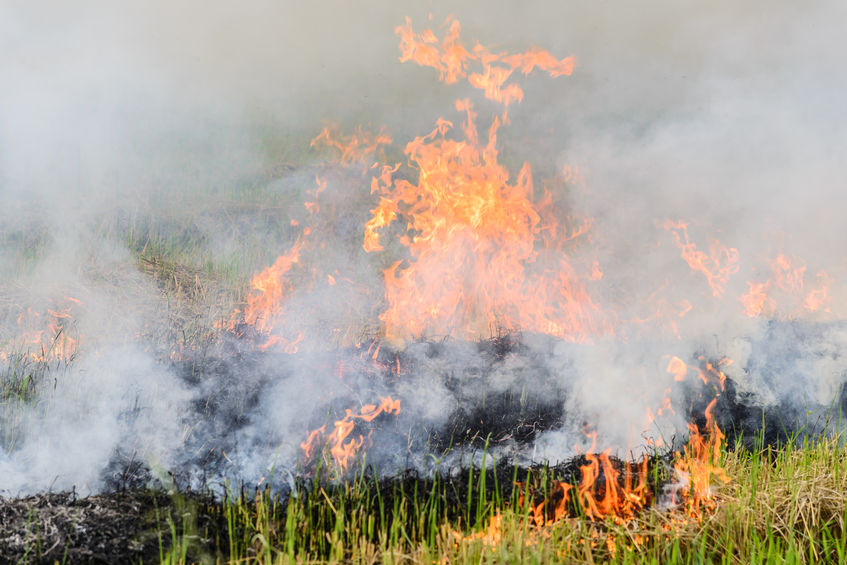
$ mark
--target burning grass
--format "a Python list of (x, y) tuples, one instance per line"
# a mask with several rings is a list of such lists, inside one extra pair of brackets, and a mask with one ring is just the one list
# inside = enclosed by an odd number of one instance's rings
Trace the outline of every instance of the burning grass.
[[(577, 477), (580, 460), (559, 467), (464, 469), (429, 479), (410, 473), (380, 480), (363, 468), (348, 482), (331, 484), (315, 479), (301, 483), (291, 496), (272, 495), (270, 487), (233, 493), (218, 501), (194, 494), (172, 494), (131, 491), (76, 500), (72, 495), (47, 495), (0, 502), (0, 555), (21, 563), (83, 562), (252, 563), (328, 562), (333, 563), (595, 562), (728, 563), (847, 563), (847, 507), (843, 493), (847, 491), (847, 447), (839, 437), (814, 442), (789, 443), (777, 448), (759, 445), (756, 449), (739, 448), (721, 453), (722, 466), (729, 480), (716, 486), (713, 505), (694, 518), (682, 505), (675, 508), (647, 507), (625, 521), (592, 518), (578, 505), (565, 517), (540, 524), (531, 506), (520, 501), (528, 492), (548, 492), (554, 481)], [(669, 459), (655, 456), (650, 461), (651, 489), (666, 481)]]

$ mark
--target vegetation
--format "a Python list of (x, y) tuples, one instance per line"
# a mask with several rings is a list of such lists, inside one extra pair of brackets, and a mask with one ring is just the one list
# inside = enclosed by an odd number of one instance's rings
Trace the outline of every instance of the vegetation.
[[(124, 525), (136, 545), (126, 544), (124, 557), (136, 562), (189, 563), (583, 563), (847, 563), (847, 507), (843, 493), (847, 492), (847, 447), (839, 438), (722, 453), (722, 462), (730, 481), (716, 490), (712, 504), (698, 518), (679, 508), (649, 508), (628, 522), (596, 521), (577, 515), (540, 526), (519, 502), (520, 490), (484, 482), (498, 475), (467, 471), (448, 479), (425, 480), (408, 475), (378, 482), (365, 471), (346, 483), (329, 483), (315, 480), (300, 485), (294, 496), (272, 495), (273, 489), (237, 491), (220, 500), (189, 493), (118, 493), (112, 496), (122, 505)], [(31, 499), (25, 551), (16, 553), (20, 563), (62, 562), (39, 504)], [(141, 530), (127, 526), (128, 499), (144, 502), (134, 522), (143, 526)], [(60, 554), (74, 558), (79, 540), (67, 538)], [(64, 502), (71, 510), (83, 504), (93, 505), (92, 499)], [(115, 511), (103, 513), (106, 520), (117, 520)], [(548, 471), (538, 470), (538, 481)], [(0, 531), (8, 534), (9, 522)]]

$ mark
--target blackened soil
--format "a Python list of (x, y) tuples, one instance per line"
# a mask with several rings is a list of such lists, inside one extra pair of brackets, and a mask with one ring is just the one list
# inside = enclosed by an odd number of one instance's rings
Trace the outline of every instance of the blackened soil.
[(52, 493), (12, 499), (0, 499), (0, 563), (52, 564), (57, 563), (84, 564), (156, 563), (166, 559), (173, 546), (172, 532), (176, 532), (189, 562), (222, 562), (227, 548), (221, 540), (226, 538), (226, 520), (221, 502), (206, 494), (192, 493), (169, 493), (147, 490), (134, 490), (79, 498), (73, 493)]
[[(45, 494), (16, 499), (0, 499), (0, 561), (8, 563), (103, 563), (154, 562), (159, 559), (159, 546), (160, 536), (166, 545), (170, 544), (170, 534), (164, 530), (170, 503), (168, 497), (158, 497), (148, 491), (97, 496), (78, 499), (73, 493)], [(157, 520), (157, 507), (160, 515)]]

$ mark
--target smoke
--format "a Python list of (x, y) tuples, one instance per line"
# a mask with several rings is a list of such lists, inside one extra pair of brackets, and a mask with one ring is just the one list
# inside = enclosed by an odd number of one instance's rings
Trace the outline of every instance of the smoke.
[[(684, 433), (686, 394), (666, 368), (672, 355), (694, 366), (698, 359), (732, 358), (726, 373), (752, 405), (792, 408), (799, 416), (832, 404), (843, 384), (845, 276), (844, 190), (839, 161), (847, 145), (842, 29), (845, 7), (835, 1), (808, 6), (788, 2), (716, 3), (701, 8), (660, 1), (621, 6), (605, 3), (397, 2), (370, 11), (349, 2), (289, 3), (258, 1), (236, 7), (214, 1), (112, 3), (92, 0), (71, 6), (11, 1), (0, 7), (0, 100), (0, 350), (21, 331), (15, 320), (29, 307), (43, 314), (78, 299), (68, 331), (80, 339), (78, 359), (66, 368), (51, 369), (26, 405), (0, 402), (0, 421), (15, 440), (0, 447), (0, 491), (18, 493), (53, 488), (103, 489), (116, 451), (136, 457), (151, 469), (191, 468), (195, 485), (212, 466), (220, 479), (257, 480), (275, 468), (296, 472), (306, 433), (390, 392), (404, 402), (400, 416), (376, 421), (371, 456), (386, 470), (428, 465), (422, 444), (450, 427), (469, 426), (486, 394), (510, 397), (539, 418), (555, 405), (564, 416), (523, 445), (503, 440), (502, 457), (563, 459), (589, 444), (585, 431), (596, 433), (598, 446), (638, 452), (648, 437)], [(651, 318), (658, 310), (676, 325), (573, 345), (525, 336), (528, 348), (501, 358), (472, 344), (446, 342), (437, 352), (413, 343), (403, 355), (411, 368), (387, 384), (354, 352), (326, 352), (365, 335), (378, 323), (382, 263), (361, 250), (361, 218), (374, 206), (367, 177), (354, 167), (327, 169), (307, 143), (329, 120), (345, 127), (386, 125), (398, 146), (431, 130), (439, 115), (458, 121), (452, 101), (477, 95), (466, 85), (442, 85), (433, 70), (399, 62), (394, 28), (410, 16), (415, 27), (439, 27), (449, 13), (462, 23), (462, 38), (514, 53), (535, 44), (559, 57), (576, 55), (577, 67), (570, 78), (526, 77), (524, 102), (510, 108), (511, 125), (501, 133), (501, 157), (516, 173), (522, 161), (532, 162), (537, 187), (567, 166), (576, 167), (586, 183), (555, 196), (593, 220), (591, 245), (575, 249), (573, 260), (598, 261), (605, 276), (592, 290), (598, 303), (614, 304), (619, 321)], [(334, 181), (322, 200), (325, 220), (314, 231), (332, 236), (302, 259), (324, 272), (346, 273), (355, 284), (310, 283), (293, 291), (284, 336), (304, 332), (303, 358), (253, 360), (240, 352), (217, 369), (194, 372), (166, 361), (175, 343), (202, 344), (213, 324), (233, 311), (226, 292), (240, 276), (266, 267), (295, 240), (319, 174)], [(748, 282), (766, 280), (779, 253), (804, 263), (805, 292), (817, 287), (821, 270), (833, 280), (825, 307), (793, 322), (800, 300), (757, 320), (740, 314)], [(738, 251), (739, 267), (717, 297), (704, 276), (689, 269), (665, 221), (687, 221), (689, 238), (704, 252), (714, 240)], [(138, 259), (155, 248), (176, 255), (174, 271), (156, 280), (146, 271), (167, 268)], [(174, 298), (167, 285), (204, 279), (193, 296)], [(662, 406), (668, 395), (676, 409), (648, 424), (644, 411)], [(321, 340), (333, 323), (354, 328), (331, 344)], [(477, 107), (483, 121), (498, 110), (481, 101)], [(211, 363), (217, 352), (204, 350), (193, 360)], [(342, 360), (349, 369), (341, 383), (334, 369)]]

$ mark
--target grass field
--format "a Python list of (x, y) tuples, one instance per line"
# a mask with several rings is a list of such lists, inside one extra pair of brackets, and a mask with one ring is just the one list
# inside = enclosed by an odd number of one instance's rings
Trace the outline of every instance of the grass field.
[[(845, 563), (847, 509), (843, 497), (847, 483), (844, 444), (833, 438), (814, 444), (787, 445), (779, 449), (723, 453), (723, 465), (730, 480), (716, 492), (710, 508), (696, 519), (681, 509), (650, 509), (625, 524), (575, 517), (538, 527), (526, 509), (522, 512), (515, 498), (500, 498), (498, 488), (486, 494), (485, 484), (468, 487), (468, 502), (453, 520), (445, 503), (455, 486), (449, 482), (433, 483), (396, 481), (386, 494), (363, 479), (329, 489), (316, 484), (285, 506), (260, 494), (249, 501), (240, 497), (226, 502), (218, 509), (227, 517), (224, 559), (230, 562), (288, 563), (292, 562), (389, 563), (579, 563), (584, 562), (655, 563)], [(192, 548), (184, 536), (166, 559), (183, 563)]]
[[(627, 522), (592, 520), (578, 515), (540, 526), (518, 502), (518, 489), (511, 497), (501, 496), (500, 488), (485, 484), (480, 473), (466, 473), (459, 479), (429, 481), (408, 477), (376, 482), (365, 475), (341, 484), (303, 483), (296, 496), (286, 500), (269, 495), (270, 490), (236, 491), (223, 501), (196, 494), (140, 491), (112, 495), (144, 509), (119, 515), (102, 510), (112, 504), (106, 496), (64, 503), (68, 509), (83, 508), (101, 520), (86, 520), (100, 535), (89, 534), (99, 542), (123, 547), (134, 540), (120, 557), (121, 562), (207, 563), (639, 563), (847, 563), (845, 523), (847, 512), (843, 494), (847, 488), (844, 444), (834, 438), (813, 444), (786, 445), (782, 448), (723, 453), (723, 465), (730, 480), (718, 489), (708, 507), (695, 517), (682, 508), (649, 508)], [(44, 529), (57, 521), (44, 518), (33, 501), (20, 501), (17, 506), (32, 505), (22, 536), (26, 541), (23, 553), (5, 554), (20, 563), (74, 562), (86, 540), (66, 538), (57, 555), (53, 532)], [(0, 505), (8, 519), (10, 501)], [(13, 524), (10, 520), (2, 529), (7, 533)]]

